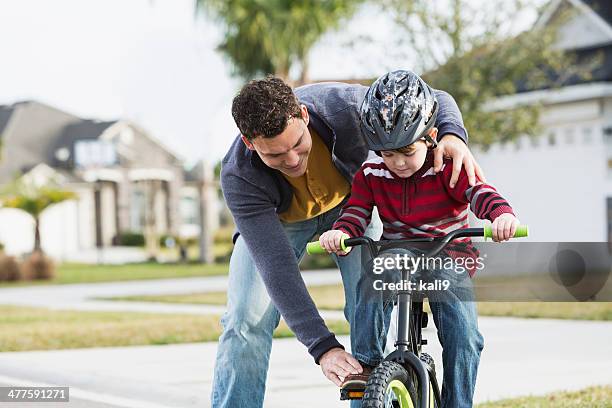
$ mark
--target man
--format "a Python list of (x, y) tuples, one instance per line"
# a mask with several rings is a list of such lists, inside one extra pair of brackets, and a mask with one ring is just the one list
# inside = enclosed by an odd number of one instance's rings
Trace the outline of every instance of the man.
[[(298, 266), (307, 242), (330, 228), (348, 197), (352, 178), (367, 157), (368, 151), (360, 129), (359, 111), (368, 87), (339, 83), (320, 83), (297, 88), (294, 92), (280, 79), (269, 77), (247, 83), (233, 101), (232, 114), (240, 132), (223, 161), (221, 179), (225, 199), (233, 215), (238, 231), (230, 263), (227, 313), (221, 318), (224, 330), (219, 340), (212, 395), (212, 407), (262, 407), (273, 332), (282, 316), (328, 378), (338, 386), (347, 375), (363, 372), (359, 362), (348, 353), (326, 326), (307, 291)], [(467, 136), (458, 107), (450, 95), (436, 90), (439, 108), (436, 124), (439, 130), (440, 139), (435, 158), (435, 170), (440, 170), (444, 154), (453, 158), (452, 185), (456, 182), (462, 167), (466, 169), (473, 186), (481, 171), (466, 146)], [(353, 324), (356, 289), (361, 271), (359, 249), (347, 256), (335, 258), (342, 275), (346, 304), (344, 313), (349, 323)], [(380, 224), (371, 226), (365, 234), (378, 238)]]

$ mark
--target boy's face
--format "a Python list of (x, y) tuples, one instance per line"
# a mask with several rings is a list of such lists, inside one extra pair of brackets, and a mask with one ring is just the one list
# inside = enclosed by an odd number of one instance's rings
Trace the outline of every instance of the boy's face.
[(269, 167), (280, 171), (290, 177), (298, 177), (303, 175), (306, 171), (309, 154), (312, 146), (312, 141), (308, 126), (307, 128), (309, 118), (307, 108), (302, 104), (302, 118), (290, 118), (284, 131), (278, 135), (270, 138), (266, 137), (257, 137), (250, 141), (243, 136), (243, 141), (250, 150), (255, 150), (258, 154), (263, 162)]
[[(381, 151), (380, 153), (387, 167), (400, 178), (408, 178), (418, 171), (423, 165), (426, 158), (428, 147), (428, 143), (423, 140), (419, 140), (406, 148), (402, 149), (402, 152), (396, 151)], [(433, 128), (430, 131), (430, 135), (435, 141), (437, 134), (437, 129)]]

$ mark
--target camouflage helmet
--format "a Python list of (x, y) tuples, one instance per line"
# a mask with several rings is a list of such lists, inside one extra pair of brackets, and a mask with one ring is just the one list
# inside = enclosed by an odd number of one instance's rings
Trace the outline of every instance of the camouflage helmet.
[(367, 92), (361, 107), (361, 128), (370, 150), (378, 151), (398, 149), (409, 145), (424, 137), (428, 140), (432, 141), (427, 134), (435, 123), (438, 109), (437, 100), (432, 88), (416, 74), (411, 71), (403, 70), (397, 70), (383, 75), (372, 84)]

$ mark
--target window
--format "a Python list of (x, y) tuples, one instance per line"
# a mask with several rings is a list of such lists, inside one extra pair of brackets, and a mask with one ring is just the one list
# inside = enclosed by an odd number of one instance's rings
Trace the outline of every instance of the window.
[(75, 155), (74, 157), (76, 166), (81, 168), (102, 167), (111, 166), (118, 163), (115, 146), (112, 142), (100, 140), (80, 140), (75, 143)]
[(191, 197), (187, 196), (181, 198), (180, 207), (180, 211), (183, 224), (198, 224), (199, 220), (199, 214), (198, 201), (195, 197)]
[(143, 232), (145, 225), (146, 199), (145, 193), (136, 186), (132, 192), (132, 196), (130, 208), (130, 230), (133, 232)]
[(586, 144), (590, 144), (593, 140), (593, 131), (591, 127), (585, 127), (582, 129), (583, 141)]

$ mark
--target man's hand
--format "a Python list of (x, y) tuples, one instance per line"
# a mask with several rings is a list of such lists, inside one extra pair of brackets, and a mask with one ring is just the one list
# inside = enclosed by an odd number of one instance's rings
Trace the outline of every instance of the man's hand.
[(359, 374), (363, 372), (363, 369), (357, 360), (350, 354), (339, 348), (333, 348), (328, 351), (319, 359), (319, 363), (324, 374), (327, 378), (335, 384), (340, 387), (344, 378), (350, 374)]
[(515, 233), (517, 228), (520, 224), (519, 220), (512, 214), (508, 213), (504, 213), (497, 217), (492, 224), (491, 228), (492, 230), (492, 237), (493, 241), (498, 242), (506, 241), (513, 237)]
[(450, 187), (454, 188), (459, 177), (462, 167), (465, 167), (470, 186), (475, 186), (477, 179), (486, 182), (483, 171), (475, 160), (472, 154), (463, 140), (457, 136), (452, 134), (446, 134), (438, 143), (437, 147), (434, 151), (434, 172), (439, 172), (442, 166), (444, 157), (450, 157), (453, 162), (453, 170), (450, 182)]

